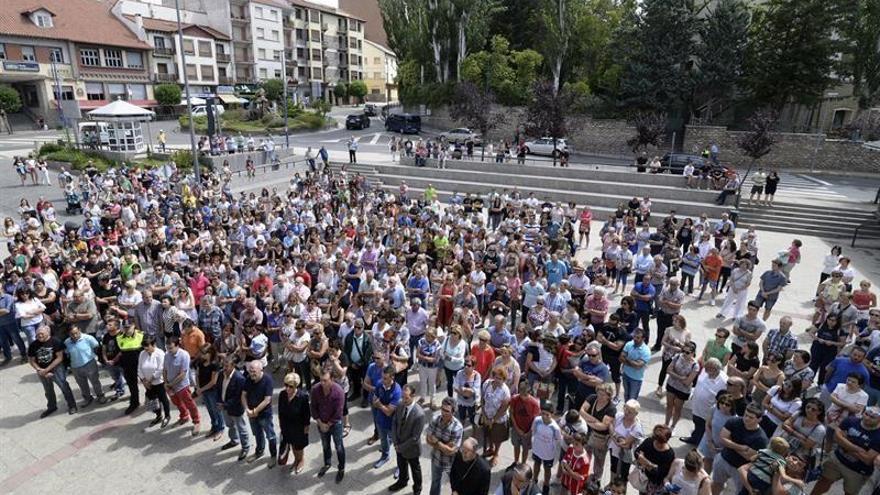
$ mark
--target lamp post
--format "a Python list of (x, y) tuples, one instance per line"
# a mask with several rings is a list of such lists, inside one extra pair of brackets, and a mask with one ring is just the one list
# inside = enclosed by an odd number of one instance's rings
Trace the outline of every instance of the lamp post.
[(193, 170), (197, 186), (200, 182), (200, 175), (198, 155), (197, 156), (194, 128), (194, 119), (192, 113), (192, 106), (190, 90), (186, 66), (186, 54), (184, 49), (180, 10), (179, 5), (179, 0), (175, 0), (175, 6), (177, 21), (177, 31), (178, 41), (181, 57), (186, 100), (187, 100), (187, 109), (189, 117), (189, 130), (191, 145), (191, 151), (193, 162)]
[(283, 93), (282, 101), (284, 108), (284, 120), (285, 142), (285, 148), (289, 150), (289, 138), (288, 115), (288, 86), (286, 66), (286, 45), (283, 50), (281, 59), (282, 63)]

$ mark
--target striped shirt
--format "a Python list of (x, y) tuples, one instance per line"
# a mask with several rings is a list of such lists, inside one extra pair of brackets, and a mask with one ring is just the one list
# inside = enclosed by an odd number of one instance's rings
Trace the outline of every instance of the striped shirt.
[[(463, 427), (461, 423), (457, 418), (453, 417), (449, 423), (443, 425), (442, 414), (438, 414), (431, 422), (428, 427), (428, 433), (434, 436), (438, 441), (447, 445), (452, 444), (457, 451), (461, 444), (463, 435)], [(432, 463), (444, 470), (450, 470), (455, 455), (446, 455), (440, 452), (440, 450), (433, 448), (431, 454)]]
[(771, 329), (768, 333), (766, 338), (768, 345), (768, 353), (776, 353), (786, 358), (787, 353), (796, 350), (798, 347), (798, 343), (796, 337), (790, 332), (783, 333), (778, 329)]

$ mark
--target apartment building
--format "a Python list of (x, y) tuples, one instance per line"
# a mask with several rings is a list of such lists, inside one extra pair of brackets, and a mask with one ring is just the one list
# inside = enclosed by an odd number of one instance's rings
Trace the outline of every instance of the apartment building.
[(385, 102), (397, 101), (397, 86), (395, 81), (397, 76), (397, 58), (391, 50), (368, 39), (364, 41), (364, 81), (367, 87), (366, 101)]
[(255, 83), (261, 80), (283, 77), (283, 67), (282, 62), (284, 46), (284, 18), (290, 7), (280, 0), (230, 0), (232, 41), (235, 72), (234, 76), (237, 83)]
[(149, 72), (151, 62), (150, 47), (114, 16), (108, 3), (91, 0), (3, 0), (3, 13), (0, 17), (0, 84), (9, 84), (20, 93), (23, 103), (21, 119), (42, 120), (52, 126), (60, 122), (59, 100), (67, 119), (80, 119), (82, 113), (120, 98), (141, 106), (155, 106)]
[(333, 99), (333, 88), (340, 82), (348, 82), (364, 78), (364, 36), (365, 24), (363, 20), (332, 6), (329, 1), (321, 4), (299, 0), (290, 0), (292, 11), (285, 20), (285, 37), (288, 78), (294, 83), (293, 90), (299, 98), (326, 98)]

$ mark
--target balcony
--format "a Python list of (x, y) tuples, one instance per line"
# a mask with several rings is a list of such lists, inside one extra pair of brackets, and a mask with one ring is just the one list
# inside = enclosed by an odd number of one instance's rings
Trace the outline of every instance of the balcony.
[(231, 19), (233, 23), (237, 23), (242, 24), (249, 23), (250, 21), (249, 17), (239, 14), (234, 14), (234, 12), (231, 16)]
[(178, 74), (169, 74), (155, 73), (154, 76), (154, 81), (158, 83), (169, 82), (178, 82)]
[(233, 84), (233, 78), (226, 76), (218, 76), (218, 84), (225, 85), (229, 85)]
[(175, 47), (155, 47), (153, 50), (153, 55), (159, 57), (171, 57), (175, 55), (176, 51)]
[(229, 54), (223, 53), (219, 53), (219, 51), (216, 55), (216, 59), (218, 63), (228, 63), (231, 61), (231, 57)]

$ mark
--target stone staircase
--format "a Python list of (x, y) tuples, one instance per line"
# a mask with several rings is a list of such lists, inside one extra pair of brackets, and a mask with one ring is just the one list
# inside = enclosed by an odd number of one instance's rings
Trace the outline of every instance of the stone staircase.
[(739, 226), (753, 226), (757, 229), (788, 233), (795, 235), (812, 235), (830, 239), (840, 243), (851, 239), (856, 228), (862, 225), (858, 238), (880, 238), (880, 223), (876, 215), (876, 206), (859, 203), (838, 202), (835, 206), (825, 205), (778, 203), (774, 202), (773, 206), (741, 206), (739, 212)]
[(680, 216), (697, 217), (705, 212), (710, 218), (718, 218), (731, 208), (714, 205), (717, 192), (683, 188), (684, 179), (680, 176), (640, 174), (625, 168), (596, 166), (592, 167), (564, 168), (540, 165), (466, 161), (447, 161), (447, 169), (436, 169), (431, 159), (427, 167), (415, 167), (409, 159), (400, 164), (369, 164), (383, 188), (396, 195), (401, 183), (405, 181), (412, 196), (420, 196), (430, 183), (436, 189), (441, 200), (446, 200), (456, 192), (462, 195), (469, 193), (484, 196), (493, 191), (500, 193), (517, 188), (524, 197), (531, 193), (541, 200), (572, 202), (578, 205), (588, 205), (593, 209), (597, 219), (602, 219), (616, 210), (618, 204), (627, 202), (634, 197), (642, 198), (648, 196), (653, 203), (654, 219), (658, 220), (673, 210)]

